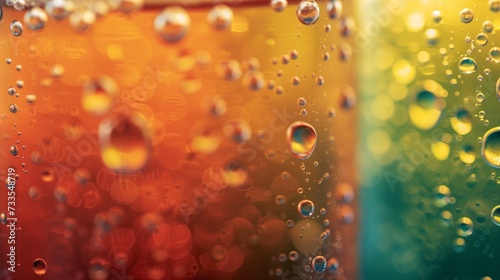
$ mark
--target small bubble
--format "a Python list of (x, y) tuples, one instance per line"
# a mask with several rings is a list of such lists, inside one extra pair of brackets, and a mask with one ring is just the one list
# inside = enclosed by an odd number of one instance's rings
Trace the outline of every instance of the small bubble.
[(22, 23), (17, 20), (13, 20), (10, 25), (10, 29), (12, 34), (17, 37), (21, 36), (23, 32), (23, 28)]
[(478, 45), (483, 46), (487, 44), (488, 42), (488, 37), (487, 35), (483, 33), (479, 33), (476, 38), (476, 43), (477, 41)]
[(500, 0), (489, 0), (488, 3), (489, 9), (494, 12), (499, 12), (500, 10)]
[(284, 205), (286, 202), (286, 197), (282, 195), (277, 195), (275, 199), (275, 203), (278, 205)]
[(233, 81), (239, 79), (242, 75), (242, 70), (239, 62), (238, 61), (233, 59), (233, 60), (224, 61), (218, 64), (215, 69), (215, 73), (219, 76), (229, 81)]
[(252, 71), (254, 72), (249, 72), (244, 75), (243, 78), (243, 85), (253, 91), (257, 91), (263, 88), (265, 84), (265, 79), (263, 74), (259, 71)]
[(72, 13), (71, 12), (70, 18), (69, 20), (71, 25), (75, 30), (80, 31), (85, 31), (91, 27), (95, 22), (96, 21), (96, 17), (94, 12), (88, 9), (84, 9), (82, 10), (78, 10)]
[(487, 20), (483, 22), (483, 26), (482, 27), (485, 32), (490, 33), (493, 31), (494, 27), (494, 25), (492, 21)]
[(189, 30), (191, 23), (190, 18), (187, 12), (182, 7), (178, 6), (166, 7), (161, 13), (156, 16), (154, 23), (154, 28), (159, 35), (166, 41), (170, 43), (175, 43), (181, 40), (185, 37)]
[(310, 124), (303, 122), (299, 121), (291, 124), (288, 128), (286, 133), (288, 142), (289, 149), (295, 157), (302, 159), (306, 159), (310, 157), (314, 150), (316, 145), (317, 139), (317, 135), (315, 130)]
[(297, 86), (300, 84), (300, 78), (296, 76), (291, 79), (292, 85)]
[(289, 260), (293, 262), (297, 261), (299, 258), (299, 253), (296, 251), (290, 251), (288, 255)]
[(6, 64), (8, 64), (8, 65), (12, 63), (12, 60), (9, 58), (6, 59)]
[(7, 91), (10, 96), (11, 94), (11, 96), (16, 94), (17, 92), (15, 88), (13, 87), (9, 87)]
[(60, 78), (64, 73), (64, 67), (62, 65), (58, 64), (54, 65), (53, 65), (50, 70), (50, 73), (53, 78)]
[(306, 25), (311, 25), (317, 22), (318, 19), (320, 14), (320, 10), (318, 4), (313, 0), (302, 0), (298, 5), (296, 13), (298, 18), (300, 22)]
[(9, 107), (9, 111), (12, 113), (17, 113), (19, 109), (17, 105), (15, 104), (11, 104)]
[(281, 12), (285, 10), (288, 4), (287, 0), (271, 0), (270, 2), (270, 6), (272, 7), (274, 11), (279, 12)]
[(437, 10), (434, 10), (432, 13), (432, 15), (434, 22), (439, 23), (442, 19), (442, 15), (441, 11)]
[(457, 222), (457, 234), (462, 237), (466, 237), (471, 235), (473, 232), (473, 224), (472, 220), (466, 217), (461, 217)]
[(10, 150), (9, 150), (11, 155), (15, 156), (18, 155), (18, 147), (14, 145), (13, 144), (10, 148)]
[[(460, 59), (458, 66), (460, 72), (464, 74), (468, 74), (472, 73), (476, 71), (477, 67), (476, 61), (474, 59), (467, 57), (463, 57), (465, 58)], [(500, 51), (499, 54), (500, 56)]]
[(215, 5), (209, 12), (207, 16), (208, 23), (215, 29), (218, 30), (225, 30), (231, 27), (232, 22), (233, 18), (233, 12), (231, 8), (225, 5)]
[(35, 274), (40, 275), (40, 276), (45, 274), (47, 271), (47, 264), (45, 260), (40, 258), (38, 258), (34, 260), (33, 265), (33, 269), (35, 273)]
[(473, 20), (474, 14), (472, 10), (468, 8), (464, 8), (464, 9), (460, 11), (459, 15), (460, 19), (463, 23), (469, 23)]
[(144, 3), (145, 0), (120, 0), (117, 9), (122, 12), (127, 14), (130, 13), (140, 10), (143, 7)]
[(20, 89), (24, 87), (24, 81), (20, 80), (19, 80), (17, 81), (16, 82), (16, 87)]
[(342, 16), (343, 6), (341, 0), (329, 0), (326, 7), (326, 10), (329, 18), (333, 20), (334, 19), (340, 18)]
[(48, 0), (45, 5), (45, 11), (46, 11), (48, 15), (57, 20), (61, 20), (67, 17), (73, 12), (75, 5), (73, 1), (71, 0), (67, 0), (63, 1), (59, 0)]
[(27, 94), (26, 97), (25, 97), (28, 104), (33, 104), (35, 103), (37, 99), (36, 95), (32, 94)]
[(307, 103), (305, 98), (301, 97), (297, 100), (297, 104), (302, 107), (306, 105)]
[(492, 62), (496, 63), (500, 63), (500, 48), (496, 47), (494, 47), (490, 49), (489, 54), (489, 58), (490, 58)]
[(321, 256), (316, 256), (312, 261), (312, 265), (313, 269), (318, 273), (321, 273), (325, 271), (327, 267), (327, 262), (325, 257)]
[(308, 200), (301, 200), (303, 201), (299, 202), (298, 206), (297, 206), (300, 216), (304, 218), (308, 218), (312, 216), (314, 213), (314, 204), (312, 201)]
[(38, 7), (33, 7), (32, 9), (25, 13), (24, 18), (24, 22), (28, 28), (32, 29), (33, 30), (38, 30), (43, 29), (48, 20), (48, 17), (46, 13), (42, 8)]
[(81, 101), (83, 109), (90, 114), (98, 116), (102, 116), (108, 113), (111, 109), (118, 95), (119, 90), (118, 86), (115, 81), (111, 78), (107, 76), (101, 76), (89, 80), (85, 84), (83, 88), (83, 93)]
[(339, 263), (338, 259), (334, 258), (330, 258), (328, 261), (327, 265), (327, 269), (329, 273), (332, 273), (336, 271), (339, 267)]

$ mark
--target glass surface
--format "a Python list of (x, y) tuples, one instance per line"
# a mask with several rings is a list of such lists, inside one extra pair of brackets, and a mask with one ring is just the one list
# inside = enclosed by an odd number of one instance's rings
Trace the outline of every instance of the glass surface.
[(355, 69), (356, 56), (353, 47), (354, 7), (352, 2), (330, 4), (324, 1), (289, 2), (232, 2), (174, 6), (171, 1), (141, 6), (141, 1), (54, 1), (47, 1), (44, 8), (21, 7), (24, 1), (8, 1), (4, 4), (0, 24), (0, 130), (0, 176), (7, 186), (0, 193), (1, 279), (357, 279), (357, 185), (355, 161), (357, 115)]

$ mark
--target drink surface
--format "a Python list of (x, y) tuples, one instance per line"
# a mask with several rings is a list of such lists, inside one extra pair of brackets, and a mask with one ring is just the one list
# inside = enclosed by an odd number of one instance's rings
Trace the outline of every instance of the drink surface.
[[(353, 7), (345, 2), (342, 16), (330, 19), (326, 2), (291, 3), (280, 13), (275, 5), (234, 5), (211, 7), (148, 6), (134, 11), (104, 13), (93, 5), (75, 11), (65, 19), (55, 20), (61, 14), (44, 7), (49, 14), (47, 22), (37, 9), (19, 11), (3, 5), (0, 80), (1, 149), (0, 175), (8, 188), (0, 193), (2, 260), (0, 279), (13, 279), (355, 279), (356, 256), (356, 190), (354, 148), (356, 113), (356, 95), (354, 82)], [(312, 9), (297, 17), (297, 5)], [(94, 15), (104, 14), (92, 20), (88, 7), (96, 9)], [(315, 5), (319, 6), (321, 13), (315, 24)]]
[[(500, 276), (497, 264), (500, 258), (498, 252), (500, 231), (498, 220), (499, 198), (498, 157), (499, 97), (498, 22), (499, 1), (365, 1), (365, 8), (371, 12), (362, 17), (360, 42), (365, 51), (361, 59), (360, 76), (363, 105), (362, 131), (367, 135), (363, 138), (362, 185), (365, 228), (373, 229), (362, 233), (361, 253), (363, 257), (362, 271), (365, 277), (376, 279), (496, 279)], [(375, 257), (387, 259), (382, 263), (369, 261)]]

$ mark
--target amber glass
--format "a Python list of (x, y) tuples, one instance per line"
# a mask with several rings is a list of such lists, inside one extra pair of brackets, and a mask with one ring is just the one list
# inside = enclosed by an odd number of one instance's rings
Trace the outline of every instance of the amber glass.
[[(214, 9), (215, 3), (191, 4), (167, 1), (134, 9), (135, 1), (126, 1), (130, 6), (115, 6), (97, 1), (80, 1), (66, 17), (51, 8), (17, 10), (7, 5), (2, 6), (0, 57), (1, 106), (0, 175), (8, 189), (0, 191), (1, 231), (1, 279), (356, 279), (356, 180), (354, 155), (356, 134), (356, 92), (354, 70), (356, 53), (351, 36), (354, 31), (352, 2), (344, 3), (342, 11), (327, 8), (327, 2), (307, 1), (299, 5), (318, 5), (320, 16), (315, 23), (307, 22), (307, 13), (297, 15), (298, 2), (292, 2), (282, 11), (266, 2), (229, 2)], [(166, 23), (165, 18), (178, 25)]]

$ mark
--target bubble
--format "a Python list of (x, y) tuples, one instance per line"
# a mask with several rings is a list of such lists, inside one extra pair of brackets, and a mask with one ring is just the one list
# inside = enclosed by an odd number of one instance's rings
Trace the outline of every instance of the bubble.
[(437, 207), (443, 207), (447, 205), (451, 202), (451, 197), (450, 199), (451, 192), (449, 188), (448, 187), (444, 185), (440, 185), (434, 189), (435, 196), (434, 203)]
[(40, 275), (40, 276), (45, 274), (47, 271), (47, 264), (45, 260), (41, 258), (38, 258), (34, 260), (33, 265), (33, 269), (35, 273), (35, 274)]
[(14, 8), (19, 11), (22, 11), (26, 6), (26, 1), (24, 0), (15, 0), (14, 3)]
[(23, 80), (20, 80), (16, 81), (16, 87), (19, 88), (23, 88), (24, 86), (24, 81)]
[(439, 23), (442, 19), (442, 15), (441, 11), (437, 10), (434, 10), (432, 13), (432, 17), (434, 21), (434, 22)]
[(289, 149), (294, 157), (301, 159), (305, 159), (309, 158), (312, 154), (315, 148), (317, 140), (317, 135), (315, 130), (310, 124), (300, 121), (293, 123), (288, 127), (286, 135), (287, 135), (287, 141)]
[(225, 5), (215, 5), (209, 12), (207, 16), (208, 23), (215, 29), (218, 30), (225, 30), (230, 28), (233, 20), (233, 12), (231, 8)]
[(296, 13), (298, 18), (300, 22), (306, 25), (311, 25), (317, 22), (318, 19), (320, 14), (320, 10), (318, 4), (313, 0), (302, 0), (298, 5)]
[(297, 104), (302, 107), (306, 105), (307, 103), (306, 99), (302, 97), (300, 97), (299, 99), (298, 97)]
[(472, 220), (466, 217), (461, 217), (463, 218), (458, 219), (456, 223), (457, 225), (457, 234), (462, 237), (465, 237), (470, 236), (473, 232), (473, 224)]
[(474, 16), (474, 14), (472, 10), (468, 8), (464, 8), (464, 9), (460, 11), (459, 15), (461, 22), (466, 23), (468, 23), (472, 21)]
[(243, 83), (243, 85), (253, 91), (257, 91), (263, 88), (265, 84), (265, 79), (263, 74), (259, 71), (252, 71), (245, 74), (242, 79)]
[(322, 273), (326, 270), (327, 266), (327, 262), (325, 257), (323, 256), (316, 256), (312, 261), (312, 265), (314, 270), (318, 273)]
[(425, 31), (425, 36), (429, 45), (434, 45), (438, 43), (440, 38), (440, 34), (439, 30), (432, 28), (430, 28)]
[(10, 24), (10, 28), (12, 35), (18, 37), (22, 35), (23, 29), (22, 23), (17, 20), (13, 20)]
[(139, 171), (148, 163), (151, 149), (151, 140), (150, 136), (145, 129), (147, 125), (144, 119), (137, 115), (132, 115), (125, 117), (117, 117), (103, 120), (99, 127), (99, 134), (101, 146), (101, 157), (105, 165), (113, 171), (123, 173), (130, 173)]
[(11, 94), (11, 96), (16, 94), (17, 92), (15, 88), (13, 87), (9, 87), (7, 91), (10, 96)]
[(500, 205), (494, 206), (491, 212), (491, 218), (494, 224), (498, 226), (500, 226)]
[(156, 16), (154, 23), (154, 28), (159, 35), (166, 41), (170, 43), (175, 43), (181, 40), (185, 37), (189, 30), (191, 22), (190, 18), (188, 14), (182, 7), (178, 6), (166, 7), (161, 13)]
[(479, 33), (476, 38), (476, 41), (478, 45), (483, 46), (487, 44), (488, 42), (488, 37), (487, 35), (483, 33)]
[(459, 157), (461, 160), (463, 162), (467, 164), (473, 164), (476, 158), (473, 145), (467, 144), (462, 147), (462, 148), (459, 152)]
[(48, 15), (57, 20), (61, 20), (69, 16), (73, 11), (75, 6), (73, 1), (69, 0), (48, 0), (45, 5), (45, 10)]
[(236, 143), (241, 143), (246, 141), (250, 139), (252, 132), (248, 122), (247, 122), (243, 120), (231, 120), (227, 122), (226, 122), (224, 126), (223, 127), (223, 131), (224, 135)]
[(72, 13), (70, 16), (69, 20), (71, 25), (75, 30), (80, 31), (85, 31), (88, 29), (95, 23), (96, 19), (94, 12), (88, 9), (84, 9), (82, 10), (78, 10)]
[(18, 105), (14, 104), (11, 104), (9, 107), (9, 111), (12, 113), (17, 113), (19, 110)]
[(472, 128), (472, 119), (470, 113), (464, 109), (461, 108), (456, 111), (454, 115), (450, 117), (450, 122), (453, 129), (460, 135), (465, 135), (471, 132)]
[(500, 127), (496, 127), (489, 130), (484, 134), (481, 149), (481, 153), (486, 162), (491, 166), (498, 168), (500, 168)]
[(278, 205), (284, 205), (286, 202), (286, 197), (282, 195), (277, 195), (275, 199), (275, 203)]
[(286, 221), (286, 223), (287, 227), (291, 229), (292, 228), (294, 227), (294, 221), (290, 219)]
[(339, 263), (338, 259), (334, 258), (330, 258), (328, 259), (327, 268), (328, 272), (331, 273), (335, 272), (339, 267)]
[(452, 243), (454, 251), (458, 253), (465, 251), (466, 245), (465, 240), (462, 238), (456, 238)]
[(301, 217), (306, 218), (307, 218), (311, 217), (314, 213), (314, 204), (312, 201), (308, 200), (304, 200), (300, 201), (297, 207), (299, 213)]
[(102, 116), (108, 113), (111, 109), (118, 95), (119, 90), (118, 86), (115, 81), (111, 78), (107, 76), (101, 76), (89, 80), (85, 84), (83, 88), (83, 92), (81, 101), (83, 109), (90, 114), (98, 116)]
[(88, 268), (88, 275), (91, 280), (103, 280), (108, 279), (110, 270), (110, 265), (108, 261), (104, 258), (99, 256), (93, 258), (89, 261)]
[(218, 262), (222, 261), (223, 260), (227, 257), (227, 252), (226, 247), (222, 244), (218, 243), (214, 243), (210, 249), (210, 256), (213, 261)]
[(36, 102), (37, 98), (37, 96), (33, 94), (27, 94), (26, 97), (25, 97), (28, 104), (34, 104)]
[(463, 57), (465, 58), (460, 59), (458, 66), (460, 72), (464, 74), (468, 74), (472, 73), (476, 71), (477, 67), (476, 61), (474, 59), (467, 57)]
[(60, 78), (64, 73), (64, 67), (61, 65), (59, 64), (55, 64), (57, 65), (53, 65), (50, 69), (50, 73), (53, 78)]
[(423, 86), (417, 88), (414, 101), (409, 105), (408, 111), (410, 119), (414, 125), (418, 128), (426, 130), (434, 127), (441, 117), (442, 112), (446, 105), (443, 97), (446, 95), (445, 90), (437, 83), (431, 80), (427, 80), (421, 85)]
[(500, 48), (496, 47), (494, 47), (490, 49), (489, 54), (489, 58), (495, 63), (500, 63)]
[(139, 10), (143, 7), (144, 3), (144, 0), (119, 0), (118, 6), (117, 9), (122, 12), (125, 13), (131, 13)]
[(271, 0), (270, 3), (270, 5), (274, 11), (279, 12), (281, 12), (285, 10), (288, 4), (287, 0)]
[(482, 27), (485, 32), (490, 33), (493, 31), (494, 27), (494, 25), (492, 21), (486, 20), (485, 22), (484, 20)]
[(500, 10), (500, 0), (489, 0), (488, 3), (489, 9), (494, 12), (499, 12)]
[(7, 221), (7, 215), (3, 212), (1, 213), (0, 214), (0, 222), (1, 224), (5, 224)]
[(336, 19), (342, 17), (343, 5), (341, 0), (329, 0), (326, 7), (327, 13), (329, 18), (332, 19)]
[(43, 28), (47, 22), (48, 21), (48, 17), (44, 10), (39, 7), (33, 7), (32, 9), (25, 13), (24, 18), (24, 22), (28, 28), (32, 29), (33, 30), (39, 30)]
[(221, 77), (229, 81), (233, 81), (239, 79), (242, 75), (242, 70), (239, 62), (238, 61), (233, 59), (233, 60), (224, 61), (218, 64), (215, 69), (216, 74)]
[(288, 257), (290, 261), (294, 262), (298, 260), (299, 258), (299, 253), (296, 251), (293, 250), (289, 252)]
[(11, 155), (16, 156), (18, 153), (18, 147), (14, 145), (12, 145), (9, 150), (9, 151)]

